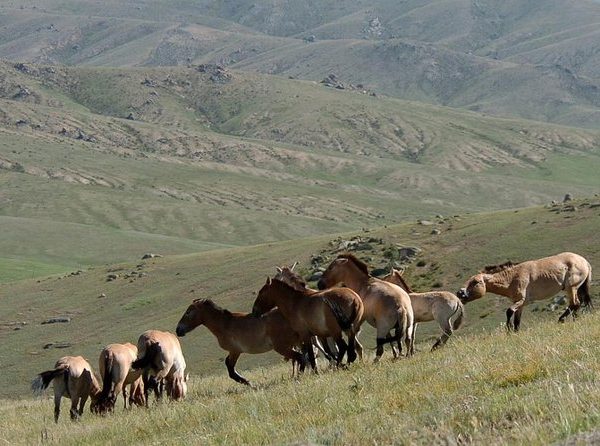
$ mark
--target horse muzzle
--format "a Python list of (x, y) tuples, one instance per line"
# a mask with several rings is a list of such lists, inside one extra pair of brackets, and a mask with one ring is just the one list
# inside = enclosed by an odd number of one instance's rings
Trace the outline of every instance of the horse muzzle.
[(463, 302), (467, 300), (468, 300), (468, 294), (465, 288), (462, 288), (456, 292), (456, 296)]

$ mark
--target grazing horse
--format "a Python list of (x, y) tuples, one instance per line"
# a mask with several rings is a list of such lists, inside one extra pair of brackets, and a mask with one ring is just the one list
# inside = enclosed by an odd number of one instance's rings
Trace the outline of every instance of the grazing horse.
[[(432, 347), (432, 351), (444, 345), (455, 329), (456, 330), (462, 325), (464, 313), (464, 305), (456, 295), (446, 291), (433, 291), (422, 293), (416, 293), (412, 291), (398, 270), (391, 268), (391, 273), (381, 279), (393, 283), (403, 288), (408, 293), (411, 300), (414, 316), (414, 320), (411, 347), (411, 353), (414, 353), (414, 346), (416, 330), (418, 322), (427, 322), (435, 320), (441, 328), (443, 333), (436, 341)], [(456, 315), (456, 319), (452, 320)]]
[[(367, 265), (351, 254), (340, 254), (326, 269), (318, 283), (318, 289), (324, 289), (342, 283), (356, 292), (362, 299), (364, 306), (364, 317), (369, 324), (376, 328), (377, 334), (377, 346), (375, 362), (380, 359), (384, 350), (384, 344), (396, 342), (400, 353), (402, 352), (401, 342), (403, 338), (407, 349), (407, 356), (411, 355), (410, 345), (412, 341), (413, 321), (414, 317), (410, 298), (404, 290), (396, 285), (370, 276)], [(389, 332), (395, 328), (395, 336), (391, 337)], [(394, 357), (398, 357), (396, 351), (392, 348)]]
[[(360, 330), (364, 311), (363, 304), (359, 296), (349, 288), (335, 288), (315, 293), (309, 290), (299, 290), (279, 280), (268, 278), (266, 283), (259, 292), (253, 306), (253, 314), (261, 314), (277, 306), (289, 323), (291, 327), (299, 336), (308, 353), (312, 368), (316, 371), (316, 364), (312, 347), (312, 336), (333, 337), (339, 350), (336, 360), (338, 366), (347, 351), (349, 364), (356, 359), (356, 347), (355, 340)], [(342, 333), (346, 334), (348, 338), (348, 344), (344, 341)]]
[(569, 252), (565, 252), (553, 256), (514, 264), (507, 262), (506, 264), (488, 267), (482, 272), (471, 277), (466, 283), (465, 287), (458, 291), (457, 296), (465, 303), (483, 297), (487, 291), (510, 298), (514, 304), (506, 310), (507, 322), (507, 329), (518, 331), (520, 324), (521, 314), (524, 306), (535, 300), (541, 300), (554, 296), (562, 290), (566, 292), (569, 302), (568, 307), (560, 317), (558, 322), (562, 322), (571, 314), (575, 317), (578, 309), (582, 306), (591, 306), (590, 287), (592, 269), (588, 261), (582, 256)]
[(136, 346), (130, 343), (123, 344), (109, 344), (101, 351), (99, 359), (99, 365), (100, 375), (103, 381), (103, 389), (99, 405), (104, 411), (113, 409), (119, 394), (122, 390), (125, 410), (127, 408), (127, 386), (129, 386), (129, 405), (135, 404), (139, 406), (145, 406), (143, 379), (141, 370), (133, 370), (131, 367), (137, 356), (138, 350)]
[(83, 412), (84, 407), (88, 397), (91, 398), (91, 408), (92, 412), (97, 412), (98, 408), (97, 403), (101, 393), (101, 389), (89, 363), (82, 356), (66, 356), (59, 359), (55, 364), (55, 368), (38, 374), (32, 382), (31, 387), (34, 393), (38, 394), (49, 386), (50, 382), (54, 381), (54, 421), (58, 422), (60, 411), (60, 403), (63, 396), (71, 399), (71, 405), (70, 414), (71, 420), (75, 420), (79, 419)]
[(154, 388), (157, 398), (162, 397), (162, 390), (164, 381), (168, 397), (173, 400), (182, 400), (187, 392), (187, 375), (185, 374), (186, 364), (178, 338), (173, 333), (154, 330), (148, 330), (139, 337), (137, 345), (138, 351), (138, 357), (132, 364), (131, 369), (136, 370), (143, 369), (144, 396), (147, 407), (149, 389)]
[[(293, 270), (297, 266), (298, 262), (296, 262), (290, 267), (286, 266), (276, 267), (277, 273), (273, 278), (283, 282), (296, 289), (296, 290), (313, 294), (319, 293), (319, 290), (309, 288), (305, 280)], [(317, 350), (322, 352), (325, 357), (329, 362), (334, 361), (338, 354), (337, 346), (332, 338), (320, 338), (316, 336), (311, 341)], [(355, 340), (357, 354), (359, 359), (362, 360), (363, 349), (357, 337)]]
[(183, 336), (200, 325), (205, 325), (215, 336), (221, 348), (229, 352), (225, 362), (230, 378), (245, 385), (251, 385), (249, 381), (238, 373), (234, 368), (241, 353), (257, 354), (274, 350), (285, 358), (292, 361), (294, 365), (299, 363), (299, 370), (303, 372), (305, 362), (302, 354), (293, 348), (300, 346), (300, 339), (290, 326), (279, 310), (273, 310), (261, 316), (256, 316), (250, 313), (233, 313), (218, 306), (211, 299), (196, 299), (187, 309), (177, 325), (176, 332), (178, 336)]

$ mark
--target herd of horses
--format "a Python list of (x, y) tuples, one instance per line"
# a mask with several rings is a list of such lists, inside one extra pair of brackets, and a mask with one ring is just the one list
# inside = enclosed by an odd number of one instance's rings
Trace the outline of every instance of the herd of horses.
[(506, 311), (508, 330), (519, 330), (523, 308), (530, 302), (548, 298), (564, 290), (568, 299), (568, 306), (558, 321), (563, 322), (570, 314), (575, 318), (580, 307), (591, 306), (590, 287), (592, 270), (588, 261), (580, 255), (566, 252), (549, 257), (514, 264), (510, 262), (488, 267), (468, 280), (463, 288), (456, 293), (444, 291), (413, 293), (400, 273), (392, 268), (390, 274), (381, 279), (371, 276), (367, 265), (353, 254), (339, 254), (323, 273), (318, 282), (318, 290), (312, 289), (293, 269), (297, 265), (278, 267), (276, 276), (268, 279), (259, 292), (250, 313), (231, 312), (220, 307), (210, 299), (197, 299), (187, 308), (176, 327), (176, 334), (150, 329), (139, 337), (137, 344), (110, 344), (100, 352), (99, 363), (101, 386), (88, 362), (80, 356), (67, 356), (59, 359), (53, 369), (40, 373), (32, 383), (32, 389), (38, 393), (54, 382), (54, 419), (58, 422), (61, 397), (71, 398), (70, 418), (77, 419), (82, 415), (87, 399), (91, 399), (91, 410), (95, 413), (105, 413), (113, 410), (118, 396), (122, 393), (126, 409), (128, 403), (147, 407), (151, 391), (158, 400), (166, 393), (171, 400), (183, 400), (187, 391), (186, 363), (178, 339), (202, 324), (215, 336), (221, 348), (228, 352), (225, 364), (231, 379), (246, 385), (252, 384), (235, 370), (235, 365), (242, 353), (257, 354), (273, 350), (292, 362), (292, 374), (303, 372), (308, 364), (317, 373), (316, 357), (320, 354), (335, 366), (341, 366), (345, 356), (348, 364), (363, 358), (363, 348), (359, 340), (362, 323), (366, 322), (376, 329), (376, 361), (380, 360), (386, 344), (390, 344), (394, 358), (400, 357), (404, 346), (408, 357), (413, 356), (417, 324), (435, 320), (443, 331), (433, 345), (432, 350), (444, 345), (455, 330), (461, 326), (465, 315), (464, 304), (482, 297), (488, 292), (508, 297), (513, 303)]

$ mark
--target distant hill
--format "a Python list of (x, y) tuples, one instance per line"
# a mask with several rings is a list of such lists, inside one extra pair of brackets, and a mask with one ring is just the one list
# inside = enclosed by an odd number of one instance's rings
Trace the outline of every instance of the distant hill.
[(387, 0), (338, 2), (327, 0), (304, 2), (179, 1), (175, 3), (159, 1), (92, 2), (45, 0), (34, 5), (22, 0), (14, 0), (0, 6), (0, 56), (9, 59), (50, 64), (121, 66), (148, 65), (174, 65), (215, 62), (247, 70), (318, 80), (332, 73), (346, 83), (361, 84), (374, 91), (401, 98), (470, 109), (502, 116), (515, 116), (582, 127), (598, 128), (600, 124), (600, 71), (599, 44), (600, 3), (589, 1), (572, 2), (531, 0), (526, 2), (449, 1), (413, 0), (400, 2)]

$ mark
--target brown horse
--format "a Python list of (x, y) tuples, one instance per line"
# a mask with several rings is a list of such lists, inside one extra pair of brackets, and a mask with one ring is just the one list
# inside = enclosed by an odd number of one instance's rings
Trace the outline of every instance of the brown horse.
[[(308, 294), (314, 294), (319, 293), (319, 290), (309, 288), (306, 282), (301, 276), (294, 272), (294, 268), (297, 266), (298, 262), (295, 262), (292, 266), (288, 267), (289, 266), (276, 267), (277, 273), (274, 278), (285, 283), (299, 291), (305, 292)], [(312, 342), (317, 351), (321, 351), (328, 361), (335, 361), (339, 353), (337, 347), (333, 338), (320, 338), (316, 336), (312, 338)], [(363, 348), (357, 337), (355, 340), (357, 354), (359, 359), (362, 360)]]
[(562, 322), (571, 314), (575, 317), (578, 309), (582, 306), (591, 306), (590, 287), (592, 268), (588, 261), (583, 257), (573, 253), (566, 252), (536, 260), (532, 260), (517, 264), (508, 263), (492, 267), (488, 267), (482, 272), (471, 277), (457, 294), (464, 303), (483, 297), (487, 291), (507, 297), (515, 303), (506, 310), (507, 329), (519, 330), (521, 315), (524, 306), (535, 300), (541, 300), (554, 296), (562, 290), (566, 292), (569, 302), (568, 307), (560, 317), (558, 322)]
[(123, 395), (125, 409), (127, 409), (127, 386), (129, 386), (129, 405), (135, 404), (141, 407), (145, 405), (143, 380), (141, 370), (133, 370), (131, 367), (137, 356), (138, 350), (136, 346), (130, 343), (123, 344), (109, 344), (101, 351), (99, 359), (99, 365), (100, 375), (103, 381), (103, 387), (100, 406), (105, 410), (112, 410), (116, 402), (118, 396), (122, 391)]
[(137, 345), (138, 351), (138, 358), (132, 364), (131, 369), (136, 370), (143, 369), (144, 395), (145, 401), (148, 406), (148, 395), (150, 388), (154, 388), (157, 398), (162, 397), (162, 385), (164, 381), (168, 397), (173, 400), (182, 400), (187, 392), (187, 375), (185, 374), (186, 364), (178, 338), (173, 333), (154, 330), (148, 330), (139, 337)]
[[(291, 327), (299, 336), (308, 354), (312, 367), (316, 372), (316, 365), (312, 347), (312, 336), (333, 337), (339, 350), (336, 360), (339, 366), (345, 353), (348, 352), (348, 363), (353, 362), (356, 358), (356, 349), (355, 340), (360, 330), (364, 310), (362, 301), (356, 293), (348, 288), (336, 288), (316, 293), (306, 290), (299, 290), (279, 280), (268, 278), (266, 283), (259, 292), (253, 306), (253, 314), (261, 314), (277, 306), (289, 323)], [(348, 338), (348, 344), (344, 341), (342, 333), (346, 334)]]
[[(367, 265), (351, 254), (340, 254), (326, 269), (318, 283), (318, 289), (324, 289), (342, 283), (355, 291), (362, 298), (364, 306), (364, 317), (369, 324), (376, 328), (377, 334), (376, 362), (382, 357), (384, 344), (396, 342), (401, 353), (401, 342), (403, 338), (407, 349), (407, 356), (411, 355), (412, 330), (414, 316), (409, 296), (403, 289), (394, 284), (370, 276)], [(391, 338), (390, 331), (395, 328), (395, 336)], [(398, 357), (394, 349), (393, 349), (394, 356)]]
[(247, 313), (233, 313), (218, 306), (211, 299), (196, 299), (187, 309), (177, 325), (176, 332), (178, 336), (183, 336), (199, 325), (205, 325), (215, 336), (221, 348), (229, 352), (225, 362), (230, 378), (245, 385), (250, 385), (249, 381), (238, 373), (235, 369), (236, 362), (242, 353), (257, 354), (274, 350), (285, 358), (299, 364), (300, 371), (304, 370), (304, 357), (294, 348), (300, 345), (299, 337), (290, 327), (290, 325), (279, 310), (273, 310), (261, 316), (257, 316)]
[[(400, 271), (391, 268), (391, 273), (381, 279), (393, 283), (403, 288), (408, 293), (410, 297), (414, 315), (414, 321), (411, 346), (411, 353), (414, 353), (414, 344), (417, 325), (418, 322), (427, 322), (435, 320), (439, 325), (443, 333), (436, 341), (432, 347), (432, 351), (445, 344), (454, 331), (458, 329), (462, 325), (464, 313), (464, 307), (458, 296), (446, 291), (433, 291), (422, 293), (417, 293), (413, 292), (405, 281)], [(456, 319), (452, 320), (456, 315)]]
[(83, 412), (84, 407), (88, 397), (91, 398), (91, 408), (92, 412), (97, 412), (98, 408), (97, 404), (101, 391), (99, 384), (95, 376), (89, 363), (81, 356), (66, 356), (59, 359), (55, 364), (55, 368), (38, 374), (32, 382), (31, 387), (34, 393), (38, 394), (49, 386), (50, 382), (54, 381), (54, 421), (58, 422), (60, 411), (60, 403), (63, 396), (71, 399), (71, 405), (70, 414), (71, 420), (75, 420), (79, 419)]

